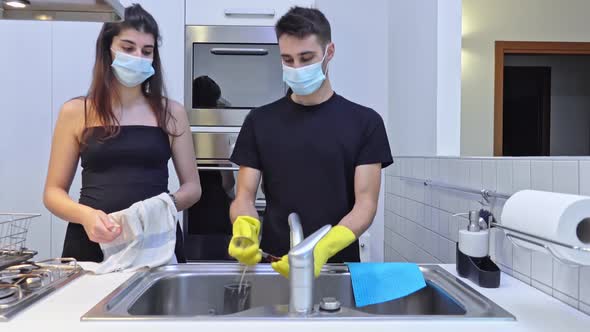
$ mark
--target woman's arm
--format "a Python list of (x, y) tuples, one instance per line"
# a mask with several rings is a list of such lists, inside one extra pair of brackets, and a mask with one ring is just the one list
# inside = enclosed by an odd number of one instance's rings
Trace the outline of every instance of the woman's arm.
[(54, 214), (64, 220), (83, 225), (90, 239), (95, 242), (110, 242), (120, 234), (120, 227), (111, 221), (103, 211), (96, 210), (73, 201), (68, 194), (77, 166), (80, 152), (80, 137), (83, 127), (83, 100), (71, 100), (63, 105), (58, 118), (54, 132), (50, 157), (43, 198), (45, 206)]
[(180, 136), (172, 137), (172, 158), (177, 175), (179, 179), (180, 187), (174, 195), (177, 202), (177, 210), (180, 211), (190, 207), (200, 199), (201, 195), (201, 187), (199, 177), (197, 171), (197, 166), (194, 147), (190, 128), (187, 113), (182, 105), (174, 101), (170, 100), (169, 104), (176, 123), (170, 126), (170, 131)]

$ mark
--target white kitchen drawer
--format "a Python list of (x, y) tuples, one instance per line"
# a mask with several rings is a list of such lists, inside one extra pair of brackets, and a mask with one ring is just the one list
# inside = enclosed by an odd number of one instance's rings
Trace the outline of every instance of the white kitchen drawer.
[(228, 0), (212, 1), (186, 0), (186, 25), (240, 25), (271, 26), (293, 6), (312, 7), (316, 0), (251, 0), (247, 1), (241, 0)]

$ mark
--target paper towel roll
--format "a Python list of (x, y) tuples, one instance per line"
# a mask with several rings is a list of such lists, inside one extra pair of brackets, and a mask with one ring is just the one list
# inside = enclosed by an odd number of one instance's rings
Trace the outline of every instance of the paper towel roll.
[[(501, 224), (508, 227), (530, 234), (581, 247), (590, 247), (590, 197), (529, 190), (524, 190), (512, 195), (505, 203), (501, 217)], [(590, 264), (590, 253), (575, 250), (547, 243), (557, 254), (570, 261), (586, 265)], [(526, 246), (530, 248), (541, 249), (530, 245)]]

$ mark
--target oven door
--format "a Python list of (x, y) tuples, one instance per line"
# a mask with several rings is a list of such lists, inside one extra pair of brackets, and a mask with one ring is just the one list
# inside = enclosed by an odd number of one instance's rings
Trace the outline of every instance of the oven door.
[[(217, 260), (232, 260), (227, 251), (232, 232), (229, 211), (230, 205), (235, 197), (235, 191), (239, 167), (229, 161), (240, 128), (213, 128), (191, 127), (197, 160), (202, 192), (200, 200), (184, 212), (184, 234), (186, 257), (188, 261)], [(263, 190), (259, 187), (256, 197), (255, 206), (262, 220), (266, 205)]]
[(186, 26), (185, 104), (189, 109), (189, 119), (192, 125), (199, 126), (241, 126), (250, 109), (262, 106), (280, 98), (286, 94), (287, 89), (282, 79), (282, 69), (280, 53), (273, 27), (209, 26)]
[[(228, 247), (232, 232), (232, 227), (229, 213), (230, 205), (235, 197), (235, 190), (237, 179), (238, 167), (234, 165), (220, 163), (222, 164), (199, 164), (199, 174), (202, 190), (202, 194), (199, 201), (184, 212), (184, 243), (187, 261), (215, 261), (234, 260), (228, 254)], [(255, 207), (262, 221), (266, 205), (262, 191), (259, 187)]]

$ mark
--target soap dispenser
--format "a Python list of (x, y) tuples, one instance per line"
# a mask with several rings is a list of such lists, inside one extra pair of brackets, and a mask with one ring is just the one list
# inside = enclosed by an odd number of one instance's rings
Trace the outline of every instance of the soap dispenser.
[(458, 274), (462, 277), (468, 278), (481, 287), (488, 288), (495, 288), (499, 287), (500, 279), (500, 268), (489, 258), (489, 228), (482, 216), (482, 212), (488, 212), (484, 210), (478, 211), (473, 210), (468, 213), (469, 219), (469, 223), (467, 229), (459, 230), (459, 240), (456, 251), (457, 257), (457, 268)]

